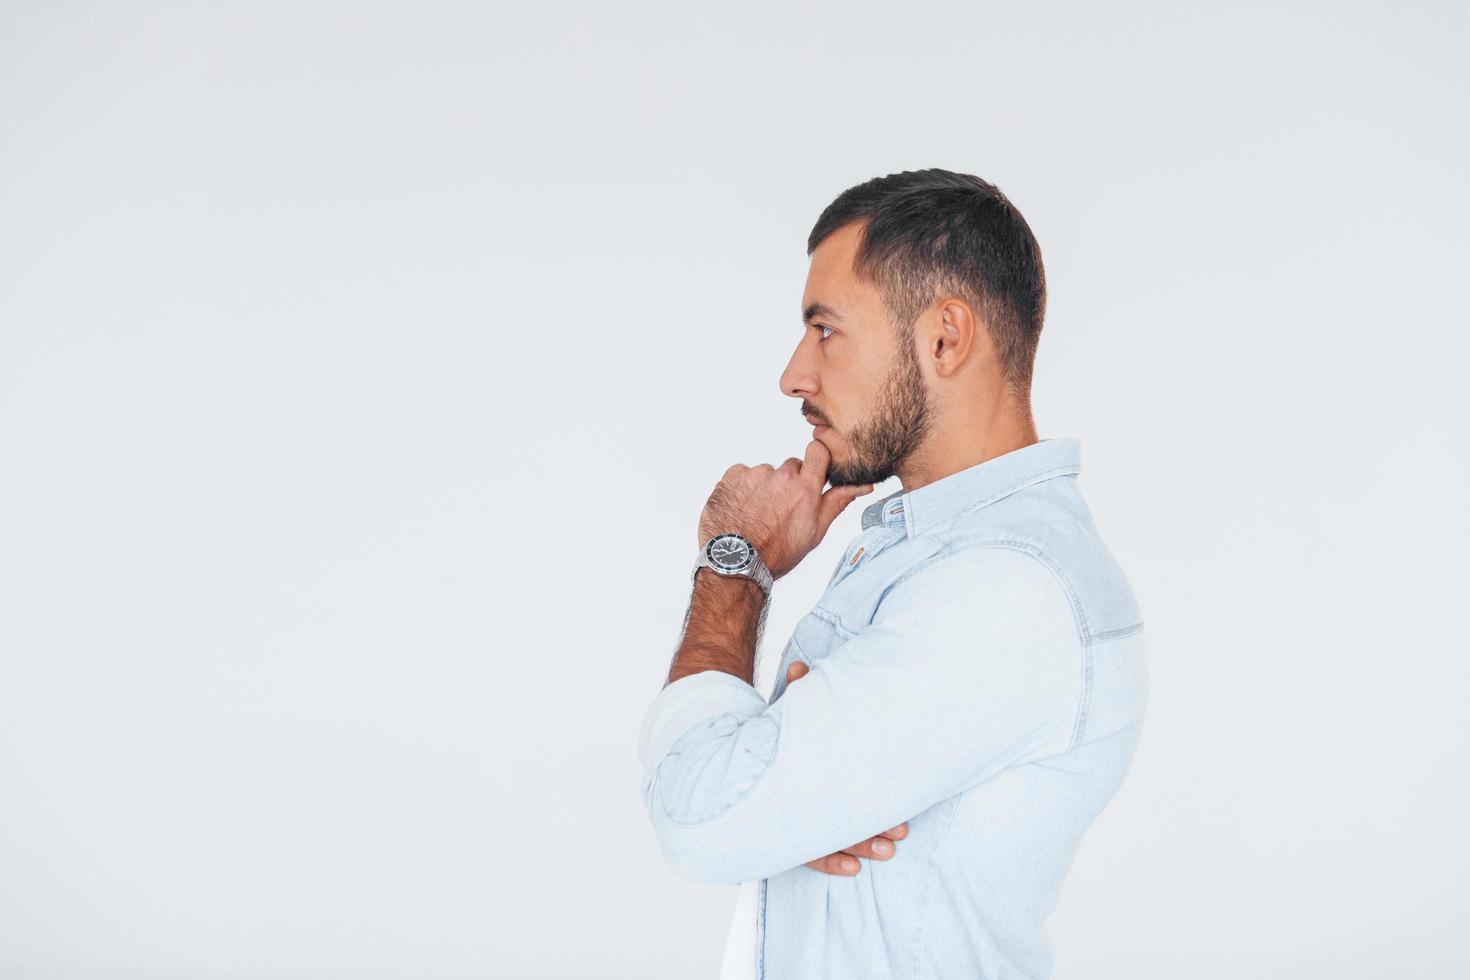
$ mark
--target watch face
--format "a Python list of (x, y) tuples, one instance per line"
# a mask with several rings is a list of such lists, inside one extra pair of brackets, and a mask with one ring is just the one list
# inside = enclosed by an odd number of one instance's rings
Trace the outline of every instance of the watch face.
[(728, 533), (713, 537), (707, 544), (706, 551), (710, 563), (719, 570), (730, 571), (741, 571), (752, 564), (753, 550), (748, 540), (738, 534)]

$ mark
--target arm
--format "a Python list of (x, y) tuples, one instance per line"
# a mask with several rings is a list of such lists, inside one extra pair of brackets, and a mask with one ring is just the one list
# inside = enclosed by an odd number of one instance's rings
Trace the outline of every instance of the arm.
[(696, 574), (682, 638), (671, 665), (666, 685), (686, 676), (709, 670), (724, 671), (750, 685), (754, 684), (755, 660), (768, 602), (760, 586), (749, 578), (721, 575), (707, 568), (700, 568)]
[(676, 873), (696, 881), (735, 882), (768, 877), (887, 829), (1015, 764), (1062, 752), (1070, 743), (1081, 692), (1081, 643), (1070, 599), (1049, 568), (1028, 554), (1006, 548), (978, 548), (928, 559), (888, 590), (871, 624), (814, 664), (805, 679), (770, 705), (743, 679), (719, 669), (687, 674), (665, 686), (647, 711), (640, 739), (644, 797), (666, 859)]
[[(758, 585), (748, 578), (725, 577), (702, 567), (696, 577), (681, 644), (676, 652), (667, 683), (708, 669), (727, 672), (753, 685), (759, 640), (769, 603)], [(895, 853), (895, 842), (907, 836), (906, 822), (829, 855), (806, 862), (807, 866), (830, 874), (853, 875), (860, 870), (859, 858), (886, 860)], [(788, 670), (787, 683), (806, 674), (806, 664), (795, 660)]]

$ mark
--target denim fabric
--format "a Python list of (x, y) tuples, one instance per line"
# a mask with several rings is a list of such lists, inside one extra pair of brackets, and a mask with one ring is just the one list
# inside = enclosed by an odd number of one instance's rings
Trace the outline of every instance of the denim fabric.
[[(1141, 616), (1126, 579), (1101, 539), (1077, 485), (1079, 446), (1075, 439), (1040, 442), (865, 506), (861, 531), (840, 558), (823, 595), (786, 643), (770, 701), (734, 675), (711, 670), (680, 678), (657, 694), (645, 714), (639, 738), (643, 797), (667, 863), (676, 874), (698, 882), (759, 882), (753, 973), (760, 980), (1049, 977), (1053, 957), (1045, 926), (1084, 831), (1122, 783), (1140, 734), (1148, 687)], [(865, 860), (856, 876), (833, 876), (803, 865), (906, 821), (910, 831), (889, 860)], [(796, 658), (809, 664), (810, 673), (787, 688), (785, 669)]]

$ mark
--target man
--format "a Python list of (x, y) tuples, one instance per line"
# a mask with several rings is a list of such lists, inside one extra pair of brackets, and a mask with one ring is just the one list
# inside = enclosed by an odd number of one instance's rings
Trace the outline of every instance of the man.
[[(1086, 827), (1116, 791), (1131, 762), (1148, 698), (1141, 616), (1126, 580), (1100, 538), (1078, 488), (1079, 448), (1075, 440), (1038, 440), (1029, 406), (1032, 366), (1046, 303), (1040, 250), (1024, 218), (995, 186), (974, 177), (937, 169), (889, 175), (848, 189), (823, 212), (809, 238), (803, 335), (780, 380), (816, 428), (801, 460), (727, 470), (703, 508), (691, 604), (667, 682), (644, 716), (639, 742), (643, 795), (665, 857), (674, 872), (699, 882), (754, 883), (750, 946), (739, 956), (744, 975), (766, 980), (829, 978), (1047, 977), (1053, 961), (1045, 924)], [(903, 488), (864, 508), (860, 533), (844, 551), (819, 602), (794, 626), (769, 703), (751, 685), (770, 584), (799, 564), (846, 505), (895, 473)]]

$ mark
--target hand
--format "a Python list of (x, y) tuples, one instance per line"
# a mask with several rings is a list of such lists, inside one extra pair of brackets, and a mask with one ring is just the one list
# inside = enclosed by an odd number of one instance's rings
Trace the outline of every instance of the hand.
[[(829, 874), (849, 876), (856, 875), (860, 869), (860, 858), (865, 857), (886, 860), (896, 852), (896, 842), (907, 836), (907, 823), (905, 822), (881, 834), (823, 857), (806, 862), (806, 866)], [(787, 681), (788, 687), (797, 679), (806, 674), (809, 669), (804, 662), (797, 660), (790, 664), (787, 671)], [(843, 862), (850, 862), (846, 867)]]
[(699, 522), (699, 545), (721, 532), (736, 532), (750, 540), (776, 580), (792, 569), (821, 541), (836, 516), (854, 499), (874, 490), (872, 484), (836, 487), (823, 492), (831, 453), (823, 443), (814, 439), (807, 445), (804, 459), (788, 458), (777, 468), (765, 463), (752, 468), (736, 463), (727, 470), (708, 498)]

